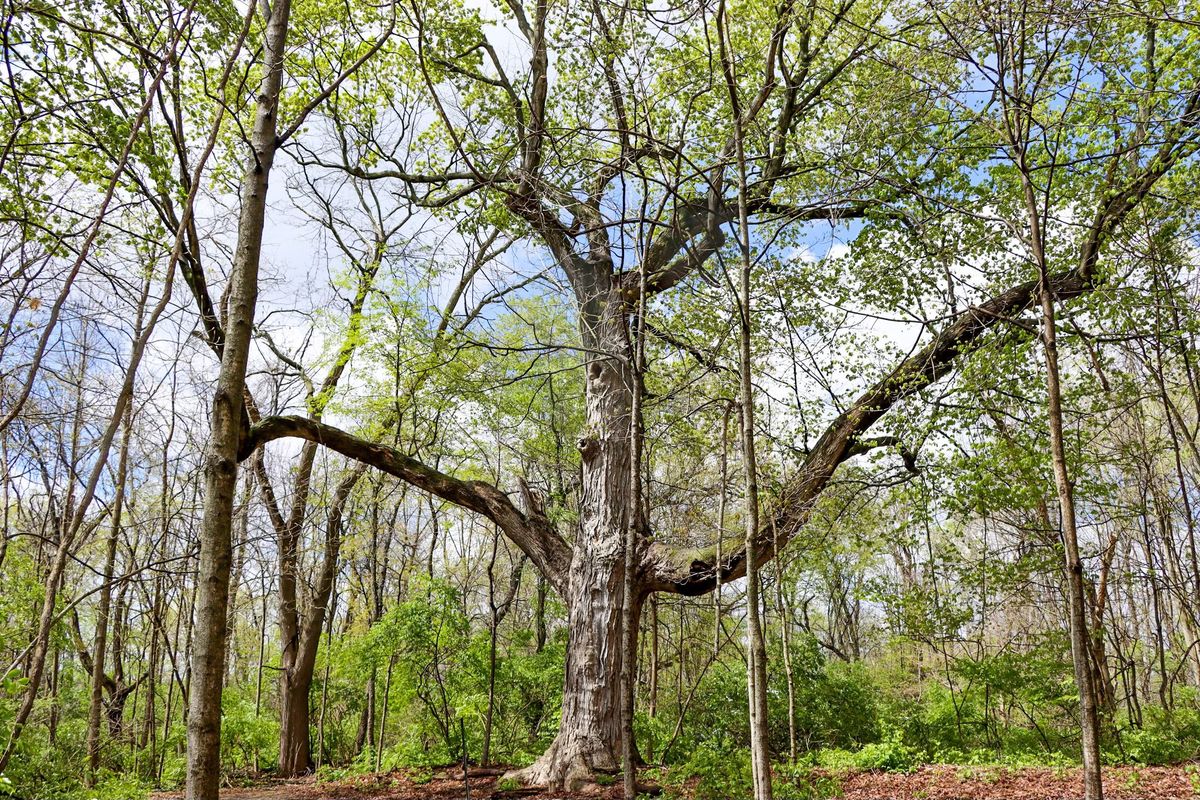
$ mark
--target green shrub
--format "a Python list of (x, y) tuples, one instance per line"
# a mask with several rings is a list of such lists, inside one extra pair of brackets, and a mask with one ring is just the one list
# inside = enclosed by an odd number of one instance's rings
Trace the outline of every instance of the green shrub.
[(1157, 730), (1142, 729), (1125, 733), (1122, 738), (1122, 744), (1128, 761), (1141, 765), (1160, 765), (1173, 763), (1186, 758), (1188, 749), (1183, 743), (1168, 733)]
[(697, 779), (692, 794), (695, 800), (724, 800), (731, 798), (748, 797), (752, 792), (752, 780), (749, 753), (745, 750), (729, 746), (727, 742), (701, 744), (691, 754), (687, 762), (670, 772), (673, 782), (681, 783), (691, 779)]
[(407, 774), (409, 781), (416, 785), (424, 785), (430, 783), (433, 779), (433, 771), (427, 767), (417, 767), (419, 768), (410, 769)]
[(256, 714), (253, 701), (243, 698), (239, 698), (230, 693), (226, 693), (223, 708), (221, 730), (221, 758), (223, 767), (237, 769), (247, 768), (257, 760), (260, 766), (267, 768), (273, 767), (278, 757), (279, 725), (277, 714), (265, 711)]
[(780, 765), (775, 769), (773, 777), (773, 796), (778, 800), (824, 800), (840, 796), (842, 792), (841, 783), (836, 777), (822, 772), (816, 772), (808, 765)]
[(892, 729), (884, 740), (868, 744), (856, 752), (838, 748), (828, 748), (817, 751), (810, 756), (809, 763), (836, 772), (842, 772), (858, 770), (896, 772), (909, 772), (926, 762), (922, 749), (904, 744), (902, 732)]
[(1195, 707), (1191, 687), (1180, 687), (1177, 693), (1175, 709), (1169, 711), (1158, 706), (1149, 706), (1144, 709), (1142, 724), (1139, 728), (1124, 732), (1121, 736), (1120, 753), (1106, 753), (1109, 759), (1135, 763), (1141, 765), (1160, 765), (1177, 763), (1193, 759), (1200, 755), (1200, 714)]
[(97, 784), (91, 788), (80, 788), (66, 795), (66, 800), (144, 800), (148, 795), (151, 788), (144, 784), (135, 775), (106, 773), (99, 776)]
[(840, 748), (825, 748), (811, 753), (812, 762), (817, 766), (836, 772), (844, 772), (858, 769), (856, 753)]
[(521, 788), (521, 783), (517, 779), (510, 777), (501, 777), (498, 781), (495, 787), (495, 791), (508, 792), (519, 790)]
[(923, 753), (917, 748), (904, 744), (900, 731), (892, 730), (887, 738), (882, 741), (866, 745), (854, 757), (856, 768), (864, 770), (876, 770), (888, 772), (910, 772), (923, 762)]
[(325, 782), (337, 782), (355, 776), (369, 774), (374, 772), (375, 750), (368, 744), (349, 762), (343, 765), (337, 766), (326, 764), (317, 770), (315, 777), (318, 783)]

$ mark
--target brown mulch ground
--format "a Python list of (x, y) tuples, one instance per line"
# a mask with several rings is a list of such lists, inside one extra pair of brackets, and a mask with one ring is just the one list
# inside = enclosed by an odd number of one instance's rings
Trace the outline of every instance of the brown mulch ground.
[[(868, 772), (834, 774), (814, 773), (824, 791), (821, 795), (849, 800), (1066, 800), (1082, 797), (1079, 769), (929, 766), (908, 774)], [(401, 772), (353, 778), (338, 782), (318, 782), (311, 778), (285, 782), (263, 782), (250, 787), (222, 790), (223, 800), (444, 800), (461, 800), (467, 795), (461, 773), (435, 769), (431, 778)], [(1197, 800), (1200, 796), (1200, 775), (1195, 768), (1177, 767), (1124, 767), (1104, 769), (1105, 800)], [(469, 778), (471, 800), (508, 800), (517, 798), (577, 800), (618, 800), (621, 786), (594, 786), (570, 795), (532, 790), (501, 791), (496, 788), (500, 770), (472, 769)], [(177, 792), (154, 795), (152, 800), (176, 800), (183, 796)], [(836, 784), (836, 794), (828, 794)]]
[[(1083, 796), (1080, 769), (929, 766), (908, 775), (891, 773), (855, 773), (841, 777), (842, 800), (1064, 800)], [(1105, 768), (1103, 776), (1105, 800), (1196, 800), (1200, 795), (1200, 777), (1180, 766), (1172, 767), (1131, 767)]]
[[(226, 788), (221, 791), (222, 800), (364, 800), (462, 800), (468, 795), (461, 770), (435, 769), (431, 773), (414, 770), (353, 777), (339, 782), (319, 782), (313, 777), (289, 780), (264, 780), (251, 786)], [(618, 800), (621, 796), (621, 786), (590, 786), (586, 790), (570, 794), (549, 793), (536, 789), (501, 790), (496, 787), (505, 769), (472, 768), (468, 774), (470, 800), (515, 800), (519, 798), (546, 800), (557, 798), (564, 800)], [(151, 800), (182, 800), (183, 792), (151, 794)]]

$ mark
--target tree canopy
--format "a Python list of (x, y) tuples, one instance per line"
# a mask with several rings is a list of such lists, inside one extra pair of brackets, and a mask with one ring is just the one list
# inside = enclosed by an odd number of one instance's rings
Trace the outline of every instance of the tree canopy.
[(260, 0), (256, 3), (85, 0), (63, 8), (9, 1), (0, 26), (6, 63), (0, 88), (0, 454), (2, 491), (0, 769), (22, 794), (67, 786), (186, 787), (189, 798), (213, 798), (230, 771), (368, 769), (475, 759), (520, 767), (509, 779), (570, 789), (640, 762), (668, 767), (748, 747), (754, 797), (770, 797), (775, 762), (842, 748), (881, 758), (967, 758), (972, 751), (1082, 755), (1087, 797), (1098, 799), (1100, 761), (1195, 755), (1200, 671), (1196, 482), (1200, 472), (1200, 383), (1196, 362), (1200, 16), (1194, 2), (1125, 4), (1107, 0), (805, 0), (663, 3)]

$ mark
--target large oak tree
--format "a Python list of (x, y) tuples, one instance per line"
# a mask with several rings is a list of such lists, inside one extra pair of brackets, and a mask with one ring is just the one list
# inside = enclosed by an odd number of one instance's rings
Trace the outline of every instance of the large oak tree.
[[(567, 786), (620, 764), (623, 587), (632, 586), (635, 609), (654, 591), (699, 595), (746, 573), (746, 549), (706, 555), (676, 549), (654, 533), (654, 508), (635, 508), (631, 462), (633, 413), (644, 384), (634, 368), (630, 321), (643, 291), (652, 316), (673, 293), (696, 281), (712, 281), (739, 224), (734, 128), (744, 131), (744, 220), (756, 250), (779, 253), (779, 242), (800, 242), (811, 225), (841, 226), (848, 235), (870, 228), (898, 238), (947, 212), (1002, 227), (1005, 216), (971, 204), (1005, 202), (1011, 152), (994, 139), (993, 95), (970, 68), (995, 62), (997, 44), (975, 20), (992, 12), (967, 2), (932, 10), (877, 2), (742, 4), (731, 6), (727, 76), (715, 54), (713, 10), (703, 5), (669, 9), (509, 0), (497, 24), (456, 8), (415, 4), (405, 9), (412, 34), (398, 50), (406, 81), (422, 89), (430, 135), (418, 154), (366, 135), (372, 158), (353, 162), (309, 151), (309, 163), (344, 171), (358, 179), (386, 182), (433, 209), (470, 204), (547, 254), (570, 290), (585, 382), (578, 527), (572, 534), (556, 528), (520, 475), (503, 486), (448, 475), (400, 451), (308, 416), (268, 416), (243, 431), (240, 457), (281, 437), (297, 437), (331, 448), (491, 520), (517, 545), (561, 596), (568, 611), (569, 642), (560, 733), (545, 754), (521, 776), (531, 782)], [(1045, 4), (1023, 9), (1070, 32), (1071, 45), (1043, 54), (1041, 78), (1068, 92), (1103, 68), (1111, 78), (1090, 95), (1088, 124), (1076, 128), (1081, 153), (1070, 194), (1046, 199), (1071, 219), (1041, 280), (1028, 264), (996, 270), (967, 307), (948, 308), (914, 351), (885, 372), (833, 417), (761, 518), (756, 559), (767, 562), (800, 530), (840, 464), (873, 447), (898, 444), (894, 438), (866, 436), (894, 407), (950, 373), (956, 363), (985, 345), (993, 328), (1017, 321), (1048, 292), (1059, 304), (1091, 292), (1106, 279), (1102, 256), (1167, 175), (1193, 155), (1200, 132), (1200, 84), (1179, 66), (1142, 71), (1147, 49), (1187, 35), (1170, 22), (1088, 5)], [(634, 575), (625, 575), (625, 532), (635, 527)], [(1078, 42), (1105, 38), (1120, 46), (1092, 52)], [(1116, 86), (1119, 80), (1140, 88), (1134, 95)]]

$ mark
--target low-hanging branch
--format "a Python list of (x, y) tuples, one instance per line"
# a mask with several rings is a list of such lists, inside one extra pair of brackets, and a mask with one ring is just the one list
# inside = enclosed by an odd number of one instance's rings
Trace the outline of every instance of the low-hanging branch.
[(251, 426), (243, 439), (239, 455), (243, 461), (259, 447), (280, 438), (300, 438), (323, 445), (347, 457), (370, 465), (445, 500), (483, 515), (494, 522), (535, 564), (560, 593), (565, 593), (571, 554), (570, 547), (545, 515), (539, 501), (532, 491), (522, 483), (521, 490), (526, 511), (519, 510), (506, 493), (486, 482), (459, 479), (432, 468), (392, 447), (358, 437), (334, 426), (313, 419), (295, 415), (267, 417)]
[[(771, 560), (808, 521), (815, 503), (841, 463), (861, 451), (855, 447), (863, 435), (898, 402), (943, 378), (957, 357), (976, 351), (983, 343), (985, 333), (1001, 322), (1009, 321), (1035, 303), (1039, 295), (1039, 279), (1025, 281), (959, 314), (926, 345), (865, 392), (849, 409), (837, 417), (821, 436), (759, 530), (755, 548), (764, 562)], [(1092, 292), (1097, 284), (1096, 268), (1103, 246), (1173, 166), (1200, 150), (1200, 81), (1190, 89), (1178, 120), (1172, 124), (1153, 158), (1134, 176), (1102, 194), (1080, 246), (1077, 267), (1049, 276), (1051, 294), (1060, 302)], [(744, 576), (747, 565), (744, 547), (718, 558), (694, 558), (684, 565), (671, 550), (656, 543), (647, 546), (642, 567), (648, 578), (646, 591), (662, 591), (694, 596), (706, 593), (725, 582)]]

